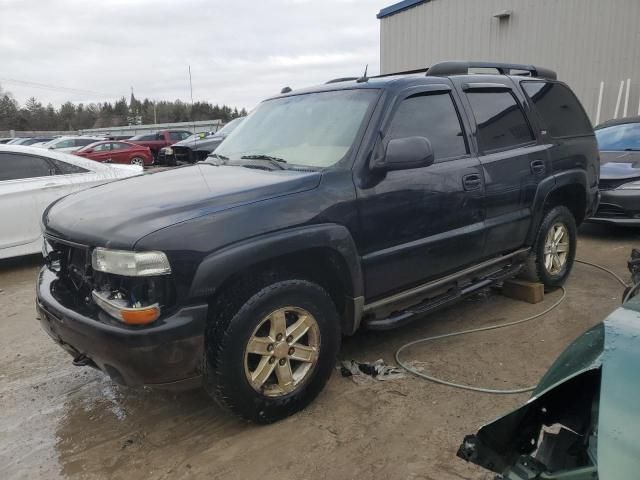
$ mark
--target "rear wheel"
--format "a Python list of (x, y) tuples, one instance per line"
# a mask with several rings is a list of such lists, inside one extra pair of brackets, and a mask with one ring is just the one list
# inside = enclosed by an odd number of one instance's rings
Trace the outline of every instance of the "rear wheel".
[(575, 220), (569, 209), (563, 206), (553, 208), (546, 213), (541, 224), (537, 237), (527, 261), (523, 276), (530, 280), (542, 283), (548, 288), (554, 288), (563, 285), (571, 272), (575, 258), (577, 237)]
[(248, 295), (240, 289), (220, 300), (212, 307), (213, 315), (205, 340), (205, 387), (218, 403), (244, 419), (260, 423), (270, 423), (288, 416), (304, 408), (318, 395), (331, 375), (340, 344), (340, 326), (335, 306), (326, 291), (316, 284), (303, 280), (283, 280), (258, 288)]
[(133, 157), (130, 162), (133, 166), (134, 165), (144, 166), (144, 159), (140, 157)]

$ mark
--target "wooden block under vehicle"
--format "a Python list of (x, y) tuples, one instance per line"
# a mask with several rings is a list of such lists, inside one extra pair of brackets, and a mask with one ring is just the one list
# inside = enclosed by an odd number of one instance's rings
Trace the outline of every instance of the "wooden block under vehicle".
[(538, 283), (512, 279), (513, 280), (507, 280), (503, 282), (502, 294), (507, 297), (514, 299), (528, 302), (534, 304), (543, 301), (544, 297), (544, 286), (542, 283)]

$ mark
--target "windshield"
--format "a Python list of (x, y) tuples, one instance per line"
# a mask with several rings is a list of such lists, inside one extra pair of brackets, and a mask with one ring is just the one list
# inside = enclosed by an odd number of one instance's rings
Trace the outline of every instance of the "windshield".
[(217, 134), (223, 134), (228, 135), (243, 121), (245, 117), (241, 117), (230, 121), (226, 125), (216, 132), (214, 133)]
[(226, 158), (232, 161), (249, 156), (268, 156), (283, 160), (287, 163), (312, 167), (329, 167), (342, 159), (351, 147), (365, 115), (377, 96), (377, 91), (362, 89), (312, 93), (268, 100), (260, 104), (226, 139), (215, 151), (215, 156)]
[(603, 128), (595, 131), (596, 136), (600, 150), (607, 151), (623, 151), (627, 150), (636, 151), (640, 151), (640, 123), (632, 123), (628, 124), (624, 124)]

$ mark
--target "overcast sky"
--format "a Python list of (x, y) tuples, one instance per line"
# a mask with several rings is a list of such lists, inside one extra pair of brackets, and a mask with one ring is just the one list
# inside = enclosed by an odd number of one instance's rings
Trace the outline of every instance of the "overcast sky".
[(43, 103), (84, 102), (112, 100), (129, 95), (131, 86), (137, 98), (189, 100), (188, 65), (192, 69), (194, 99), (251, 109), (259, 100), (278, 92), (284, 86), (295, 88), (323, 82), (333, 77), (361, 74), (368, 63), (370, 73), (379, 73), (379, 22), (375, 14), (394, 0), (131, 0), (0, 0), (0, 85), (22, 103), (33, 95)]

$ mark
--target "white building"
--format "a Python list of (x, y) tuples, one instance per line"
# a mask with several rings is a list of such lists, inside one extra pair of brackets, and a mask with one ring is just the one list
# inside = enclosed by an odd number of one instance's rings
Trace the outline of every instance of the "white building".
[(378, 16), (380, 20), (381, 74), (424, 68), (444, 60), (481, 60), (532, 64), (556, 70), (559, 79), (569, 84), (579, 97), (595, 124), (616, 117), (640, 115), (640, 0), (404, 0), (381, 10)]

